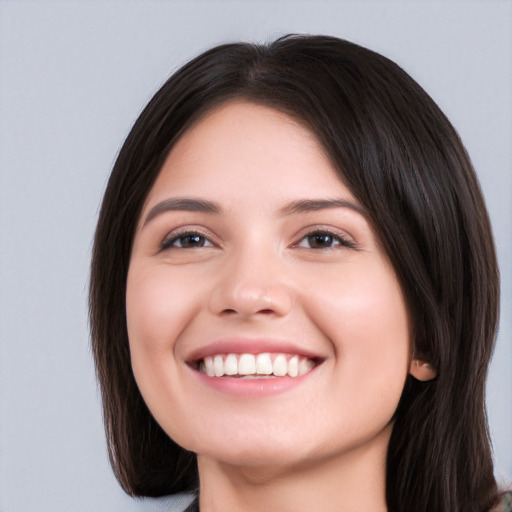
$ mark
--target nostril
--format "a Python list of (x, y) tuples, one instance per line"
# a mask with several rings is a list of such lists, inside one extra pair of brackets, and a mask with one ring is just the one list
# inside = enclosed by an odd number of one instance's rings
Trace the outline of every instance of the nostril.
[[(254, 314), (259, 314), (268, 315), (273, 314), (276, 312), (272, 309), (270, 308), (267, 308), (256, 311)], [(237, 309), (227, 308), (223, 310), (223, 314), (230, 315), (237, 314)]]
[(209, 306), (212, 311), (216, 314), (221, 314), (225, 316), (233, 316), (237, 315), (246, 316), (258, 315), (267, 317), (275, 315), (278, 316), (286, 315), (292, 306), (293, 300), (290, 291), (279, 283), (267, 288), (257, 283), (240, 283), (227, 280), (219, 284), (214, 290), (210, 297)]

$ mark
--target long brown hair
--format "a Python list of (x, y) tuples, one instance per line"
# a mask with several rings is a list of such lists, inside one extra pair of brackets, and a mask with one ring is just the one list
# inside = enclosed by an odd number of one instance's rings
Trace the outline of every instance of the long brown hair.
[(413, 327), (412, 349), (436, 367), (438, 378), (425, 384), (408, 377), (396, 415), (387, 458), (387, 502), (390, 511), (423, 512), (480, 512), (492, 505), (496, 492), (484, 400), (484, 386), (496, 332), (499, 293), (498, 272), (492, 234), (479, 185), (467, 154), (454, 128), (424, 90), (391, 60), (357, 45), (329, 36), (285, 36), (268, 45), (229, 44), (210, 49), (184, 66), (163, 85), (140, 115), (120, 151), (105, 192), (94, 243), (90, 289), (90, 319), (93, 349), (103, 400), (104, 417), (111, 462), (119, 482), (130, 495), (159, 496), (197, 487), (196, 457), (175, 444), (155, 422), (138, 391), (130, 366), (125, 305), (126, 280), (135, 228), (145, 200), (173, 144), (203, 113), (228, 100), (239, 97), (283, 111), (303, 123), (317, 136), (342, 180), (368, 212), (402, 286)]

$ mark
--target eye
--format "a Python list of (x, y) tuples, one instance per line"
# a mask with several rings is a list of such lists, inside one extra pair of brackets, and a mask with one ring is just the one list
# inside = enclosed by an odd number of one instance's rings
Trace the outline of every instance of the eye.
[(162, 250), (175, 248), (178, 249), (189, 249), (207, 247), (213, 247), (213, 243), (205, 236), (199, 232), (191, 231), (189, 232), (184, 232), (177, 234), (172, 234), (165, 239), (162, 244)]
[(351, 241), (337, 234), (323, 230), (318, 230), (308, 234), (300, 240), (300, 242), (295, 246), (313, 249), (329, 249), (337, 247), (341, 247), (356, 248), (356, 245)]

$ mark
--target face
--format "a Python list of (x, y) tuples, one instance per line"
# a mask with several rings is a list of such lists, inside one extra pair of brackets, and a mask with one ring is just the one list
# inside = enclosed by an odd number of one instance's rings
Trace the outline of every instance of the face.
[(361, 206), (339, 178), (312, 133), (287, 116), (272, 109), (243, 102), (232, 102), (215, 109), (180, 139), (170, 153), (146, 201), (135, 236), (127, 282), (127, 320), (133, 372), (148, 407), (163, 429), (180, 445), (202, 457), (237, 465), (279, 464), (288, 465), (343, 456), (377, 442), (386, 448), (392, 420), (410, 365), (408, 316), (399, 284)]

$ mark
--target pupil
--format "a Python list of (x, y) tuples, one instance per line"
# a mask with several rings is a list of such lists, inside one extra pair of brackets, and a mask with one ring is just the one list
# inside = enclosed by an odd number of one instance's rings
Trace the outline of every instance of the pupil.
[(189, 235), (185, 237), (184, 236), (183, 245), (184, 247), (201, 246), (202, 237), (199, 235)]
[(312, 239), (310, 242), (312, 247), (327, 247), (332, 245), (332, 236), (325, 234), (318, 234), (311, 237)]

